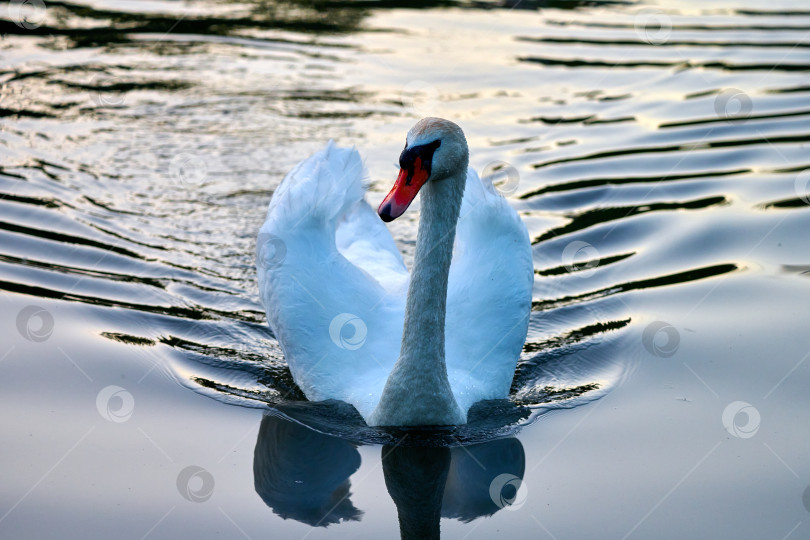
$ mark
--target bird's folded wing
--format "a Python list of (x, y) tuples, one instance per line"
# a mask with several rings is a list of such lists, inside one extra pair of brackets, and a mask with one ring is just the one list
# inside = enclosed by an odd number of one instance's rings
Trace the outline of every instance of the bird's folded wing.
[(402, 329), (407, 271), (386, 228), (363, 199), (366, 189), (365, 170), (357, 150), (336, 148), (331, 141), (325, 149), (304, 161), (288, 174), (274, 194), (266, 220), (260, 231), (257, 247), (257, 268), (260, 294), (270, 325), (281, 345), (296, 382), (310, 400), (338, 399), (352, 403), (365, 417), (378, 400), (387, 376), (397, 357)]
[(533, 268), (531, 247), (527, 230), (517, 213), (491, 185), (482, 181), (474, 171), (470, 169), (458, 224), (449, 280), (446, 328), (446, 359), (451, 386), (460, 408), (467, 407), (480, 400), (507, 397), (516, 365), (527, 335), (533, 283)]

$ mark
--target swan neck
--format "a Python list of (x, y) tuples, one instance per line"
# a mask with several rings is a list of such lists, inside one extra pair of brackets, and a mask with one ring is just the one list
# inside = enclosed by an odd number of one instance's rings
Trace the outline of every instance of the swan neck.
[(447, 289), (457, 222), (461, 200), (452, 193), (455, 182), (449, 178), (443, 181), (426, 184), (421, 193), (421, 214), (411, 280), (408, 292), (400, 358), (412, 358), (424, 364), (421, 369), (440, 372), (446, 375), (444, 347)]
[(459, 215), (466, 179), (466, 166), (458, 175), (425, 184), (420, 193), (422, 209), (413, 268), (408, 291), (400, 355), (386, 382), (378, 405), (370, 418), (370, 425), (385, 426), (454, 425), (466, 423), (466, 411), (461, 411), (450, 388), (445, 359), (445, 325), (448, 282), (456, 225)]

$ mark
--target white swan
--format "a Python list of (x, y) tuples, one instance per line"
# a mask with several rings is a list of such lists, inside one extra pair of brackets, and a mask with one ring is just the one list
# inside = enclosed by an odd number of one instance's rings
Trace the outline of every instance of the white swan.
[[(280, 343), (296, 383), (310, 400), (339, 399), (354, 405), (370, 426), (452, 425), (466, 423), (468, 409), (477, 401), (507, 397), (528, 327), (534, 270), (528, 232), (517, 214), (489, 182), (484, 183), (468, 165), (468, 148), (463, 132), (456, 124), (439, 118), (425, 118), (409, 130), (396, 184), (375, 213), (364, 199), (366, 173), (357, 150), (336, 148), (333, 143), (292, 170), (274, 193), (257, 244), (257, 267), (260, 293), (269, 324)], [(421, 216), (411, 276), (384, 223), (402, 215), (421, 188)]]

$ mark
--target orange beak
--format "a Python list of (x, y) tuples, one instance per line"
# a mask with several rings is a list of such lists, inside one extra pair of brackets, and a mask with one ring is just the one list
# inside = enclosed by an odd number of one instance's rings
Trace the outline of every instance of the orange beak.
[(412, 170), (401, 169), (393, 187), (378, 208), (378, 214), (384, 222), (389, 222), (401, 216), (413, 201), (421, 188), (428, 179), (429, 173), (422, 168), (421, 158), (417, 157), (414, 162)]

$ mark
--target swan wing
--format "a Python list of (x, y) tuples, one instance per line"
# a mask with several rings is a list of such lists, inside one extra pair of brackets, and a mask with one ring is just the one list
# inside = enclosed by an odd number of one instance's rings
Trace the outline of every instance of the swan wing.
[(269, 324), (282, 348), (296, 383), (310, 400), (340, 399), (353, 405), (366, 418), (378, 401), (387, 377), (398, 355), (403, 322), (408, 273), (388, 230), (364, 200), (367, 175), (359, 154), (355, 149), (338, 148), (330, 141), (326, 148), (302, 162), (287, 175), (273, 195), (257, 244), (257, 269), (259, 290)]
[(465, 411), (476, 401), (507, 397), (528, 329), (533, 281), (533, 267), (531, 246), (527, 229), (517, 213), (489, 182), (481, 180), (474, 170), (469, 169), (457, 230), (449, 278), (446, 329), (446, 359), (450, 383), (459, 406)]

